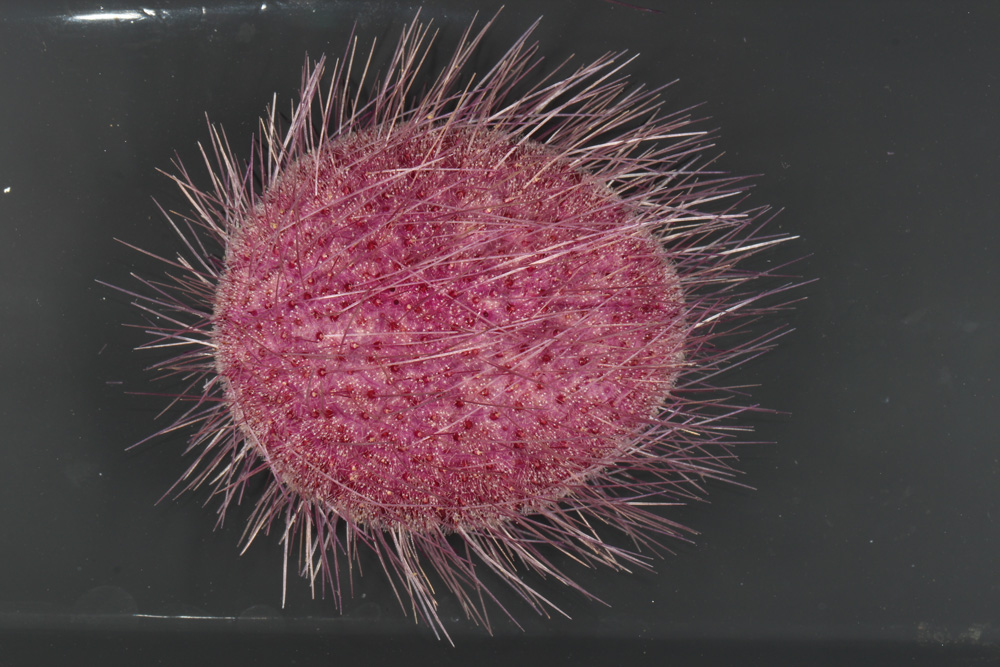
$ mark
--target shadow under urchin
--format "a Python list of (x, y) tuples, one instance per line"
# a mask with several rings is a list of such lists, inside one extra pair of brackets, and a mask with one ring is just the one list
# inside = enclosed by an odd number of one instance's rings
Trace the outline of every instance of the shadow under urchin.
[[(422, 72), (434, 38), (429, 26), (414, 21), (405, 30), (381, 75), (354, 38), (324, 84), (325, 59), (305, 62), (300, 97), (282, 131), (276, 108), (269, 108), (247, 161), (240, 161), (221, 128), (210, 127), (211, 143), (201, 151), (211, 176), (199, 187), (178, 160), (173, 178), (192, 208), (188, 214), (163, 213), (183, 243), (164, 280), (140, 278), (142, 289), (126, 291), (146, 315), (147, 348), (177, 349), (152, 368), (186, 387), (175, 400), (179, 416), (152, 437), (187, 430), (192, 462), (173, 489), (183, 492), (207, 486), (218, 500), (220, 523), (229, 505), (242, 501), (250, 478), (266, 478), (243, 537), (245, 545), (276, 528), (286, 557), (314, 587), (331, 593), (337, 607), (360, 548), (374, 550), (404, 610), (446, 636), (432, 581), (443, 583), (471, 619), (489, 628), (488, 607), (498, 603), (479, 575), (485, 567), (540, 613), (559, 609), (535, 589), (525, 571), (553, 578), (586, 594), (561, 568), (560, 558), (613, 568), (646, 567), (663, 540), (686, 533), (661, 508), (700, 499), (708, 479), (733, 480), (734, 450), (749, 430), (733, 418), (756, 407), (718, 381), (718, 374), (769, 349), (781, 329), (753, 336), (748, 325), (779, 308), (772, 297), (790, 287), (754, 288), (765, 274), (738, 266), (748, 256), (789, 239), (762, 233), (764, 209), (742, 210), (743, 180), (709, 170), (710, 135), (695, 126), (689, 112), (661, 114), (658, 91), (628, 85), (622, 53), (542, 75), (530, 28), (489, 71), (473, 73), (468, 63), (490, 28), (469, 26), (447, 64), (431, 80)], [(632, 547), (612, 546), (602, 535), (625, 534)]]

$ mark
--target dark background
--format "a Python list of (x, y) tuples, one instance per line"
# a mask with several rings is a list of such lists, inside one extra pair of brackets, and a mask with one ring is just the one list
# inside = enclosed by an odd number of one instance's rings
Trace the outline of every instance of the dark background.
[[(0, 9), (0, 540), (0, 665), (77, 661), (99, 656), (102, 664), (283, 664), (395, 662), (399, 664), (1000, 664), (1000, 449), (993, 419), (1000, 407), (1000, 67), (1000, 6), (991, 2), (771, 2), (635, 0), (659, 14), (597, 0), (509, 0), (481, 54), (491, 63), (541, 13), (540, 50), (553, 64), (574, 53), (580, 63), (612, 50), (642, 53), (629, 70), (636, 81), (655, 86), (680, 79), (664, 93), (668, 109), (697, 105), (722, 130), (717, 143), (723, 169), (758, 175), (750, 202), (783, 209), (773, 229), (802, 238), (765, 259), (803, 258), (794, 269), (810, 280), (795, 311), (775, 316), (796, 328), (775, 352), (731, 373), (729, 381), (760, 384), (754, 399), (787, 414), (747, 417), (767, 444), (742, 449), (745, 488), (715, 484), (708, 502), (670, 514), (701, 533), (694, 544), (677, 544), (655, 573), (571, 572), (609, 608), (548, 582), (539, 584), (572, 618), (539, 618), (512, 600), (523, 633), (496, 613), (493, 637), (462, 619), (451, 600), (442, 603), (456, 650), (406, 619), (370, 558), (342, 617), (291, 574), (286, 608), (281, 609), (281, 550), (274, 535), (236, 556), (247, 506), (217, 531), (204, 493), (154, 504), (185, 468), (180, 436), (124, 451), (155, 428), (161, 401), (126, 393), (150, 388), (143, 367), (156, 357), (131, 351), (145, 336), (120, 324), (138, 320), (127, 299), (93, 281), (130, 284), (129, 273), (156, 274), (157, 266), (113, 241), (117, 237), (168, 255), (177, 245), (150, 198), (181, 207), (170, 181), (158, 173), (176, 152), (193, 165), (208, 113), (243, 148), (273, 92), (286, 102), (296, 92), (304, 52), (339, 54), (354, 23), (363, 40), (393, 41), (418, 5), (392, 2), (151, 3), (44, 2)], [(428, 2), (421, 15), (440, 27), (444, 54), (478, 8), (489, 17), (500, 2)], [(87, 19), (99, 12), (132, 12), (119, 20)]]

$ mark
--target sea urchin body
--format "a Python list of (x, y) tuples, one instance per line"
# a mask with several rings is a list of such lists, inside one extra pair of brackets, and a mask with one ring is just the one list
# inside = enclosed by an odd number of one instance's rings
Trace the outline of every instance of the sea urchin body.
[(517, 142), (491, 130), (401, 124), (388, 131), (352, 134), (291, 165), (231, 239), (214, 311), (217, 368), (246, 437), (255, 441), (280, 479), (298, 494), (366, 525), (425, 530), (497, 525), (561, 498), (617, 457), (658, 408), (682, 363), (682, 304), (678, 282), (658, 245), (615, 196), (534, 142)]
[[(323, 62), (306, 66), (300, 100), (283, 135), (271, 111), (247, 168), (241, 168), (220, 130), (212, 131), (213, 190), (199, 190), (182, 166), (176, 177), (195, 213), (172, 221), (189, 251), (170, 263), (186, 271), (173, 285), (145, 282), (156, 294), (140, 297), (144, 309), (164, 319), (150, 328), (158, 340), (194, 347), (157, 367), (189, 377), (192, 406), (167, 430), (190, 426), (196, 459), (180, 482), (185, 489), (211, 483), (224, 511), (257, 473), (270, 479), (248, 527), (246, 542), (281, 521), (286, 554), (298, 544), (302, 574), (340, 594), (340, 557), (355, 558), (359, 544), (376, 550), (402, 602), (441, 631), (433, 583), (436, 577), (456, 596), (469, 616), (488, 624), (480, 566), (495, 572), (539, 611), (550, 604), (517, 573), (521, 566), (575, 585), (549, 556), (547, 544), (583, 562), (620, 567), (646, 563), (638, 553), (607, 545), (596, 530), (601, 523), (627, 533), (639, 549), (681, 529), (647, 507), (697, 497), (702, 479), (729, 476), (726, 417), (741, 409), (695, 397), (715, 372), (764, 348), (760, 338), (719, 353), (711, 344), (721, 326), (758, 312), (758, 296), (741, 289), (751, 277), (733, 269), (736, 258), (781, 240), (746, 233), (754, 215), (707, 207), (741, 192), (735, 180), (704, 173), (695, 161), (706, 140), (685, 115), (659, 116), (656, 93), (628, 89), (615, 55), (525, 89), (524, 79), (536, 64), (525, 34), (485, 77), (466, 77), (467, 61), (486, 31), (465, 35), (450, 62), (419, 97), (412, 94), (431, 41), (427, 29), (415, 23), (405, 31), (384, 77), (350, 86), (356, 48), (335, 65), (329, 90), (320, 91)], [(221, 259), (205, 249), (219, 244)]]

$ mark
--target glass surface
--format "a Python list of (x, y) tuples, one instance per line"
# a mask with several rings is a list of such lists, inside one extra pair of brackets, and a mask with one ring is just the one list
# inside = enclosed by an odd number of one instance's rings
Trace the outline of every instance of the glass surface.
[[(712, 484), (708, 502), (670, 512), (701, 534), (655, 564), (656, 573), (570, 570), (606, 607), (549, 581), (538, 585), (569, 617), (541, 618), (503, 592), (523, 631), (494, 611), (494, 639), (464, 619), (453, 600), (441, 599), (455, 651), (404, 615), (373, 558), (366, 558), (341, 615), (293, 573), (282, 610), (282, 551), (274, 534), (238, 554), (248, 501), (218, 529), (204, 492), (155, 503), (186, 468), (183, 437), (166, 437), (128, 452), (126, 448), (166, 423), (155, 419), (163, 399), (128, 393), (156, 391), (143, 369), (156, 357), (130, 350), (145, 340), (127, 298), (94, 282), (131, 286), (130, 272), (156, 276), (161, 267), (115, 242), (115, 238), (170, 256), (178, 246), (151, 197), (171, 209), (185, 206), (165, 176), (175, 151), (192, 166), (207, 135), (204, 113), (223, 126), (234, 146), (246, 147), (274, 93), (283, 109), (296, 93), (304, 55), (341, 54), (351, 30), (388, 48), (419, 5), (399, 2), (128, 3), (42, 2), (0, 8), (0, 417), (0, 643), (12, 665), (46, 655), (197, 656), (261, 661), (272, 656), (348, 658), (356, 655), (441, 664), (466, 660), (660, 663), (666, 655), (699, 664), (734, 655), (751, 664), (886, 664), (886, 660), (1000, 659), (1000, 446), (993, 423), (1000, 395), (1000, 123), (1000, 14), (991, 2), (832, 3), (636, 0), (656, 13), (602, 0), (509, 0), (479, 55), (489, 64), (542, 13), (536, 37), (548, 62), (587, 61), (610, 50), (642, 54), (628, 69), (635, 81), (655, 87), (679, 79), (664, 92), (666, 109), (698, 108), (720, 131), (718, 165), (734, 174), (758, 174), (749, 204), (782, 207), (773, 229), (803, 238), (764, 259), (775, 263), (803, 256), (794, 271), (817, 281), (800, 288), (797, 309), (777, 316), (796, 328), (775, 351), (730, 373), (731, 383), (755, 384), (753, 400), (782, 414), (746, 417), (764, 443), (742, 449), (743, 481), (758, 490)], [(501, 2), (427, 2), (420, 17), (435, 20), (444, 54), (476, 12), (491, 17)]]

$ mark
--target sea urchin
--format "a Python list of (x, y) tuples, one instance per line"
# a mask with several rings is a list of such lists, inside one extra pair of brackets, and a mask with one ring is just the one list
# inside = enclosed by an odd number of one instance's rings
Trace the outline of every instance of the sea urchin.
[[(269, 479), (244, 536), (247, 543), (279, 522), (286, 556), (297, 546), (302, 574), (340, 599), (343, 557), (352, 562), (360, 545), (376, 552), (404, 606), (442, 632), (433, 583), (443, 582), (471, 618), (488, 625), (480, 567), (495, 573), (538, 611), (552, 606), (518, 571), (523, 568), (574, 585), (552, 554), (616, 568), (647, 564), (642, 549), (655, 551), (658, 537), (684, 530), (649, 507), (699, 497), (703, 479), (730, 476), (731, 416), (742, 409), (706, 393), (715, 373), (768, 347), (767, 335), (719, 350), (718, 335), (766, 310), (746, 283), (757, 276), (734, 267), (740, 257), (783, 240), (750, 229), (761, 211), (738, 212), (740, 181), (706, 171), (698, 157), (708, 143), (686, 114), (660, 115), (658, 93), (628, 86), (620, 55), (608, 55), (567, 75), (551, 74), (532, 86), (525, 82), (538, 63), (528, 30), (485, 76), (471, 76), (468, 61), (487, 31), (468, 29), (442, 72), (416, 94), (433, 37), (416, 21), (404, 30), (385, 74), (372, 78), (372, 56), (358, 56), (356, 39), (333, 68), (329, 89), (320, 89), (325, 60), (305, 64), (301, 94), (284, 131), (272, 106), (245, 167), (216, 127), (204, 159), (213, 175), (210, 189), (199, 189), (178, 161), (176, 180), (194, 213), (167, 216), (186, 248), (170, 265), (183, 271), (168, 282), (145, 280), (136, 302), (150, 315), (151, 347), (180, 345), (188, 351), (156, 364), (156, 370), (185, 378), (187, 409), (164, 432), (190, 427), (194, 461), (178, 483), (182, 490), (210, 484), (224, 514), (256, 474)], [(630, 550), (610, 545), (599, 535), (603, 526), (626, 533), (636, 546)]]

